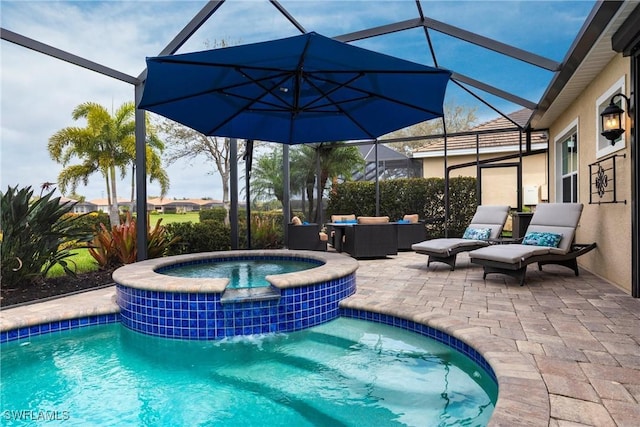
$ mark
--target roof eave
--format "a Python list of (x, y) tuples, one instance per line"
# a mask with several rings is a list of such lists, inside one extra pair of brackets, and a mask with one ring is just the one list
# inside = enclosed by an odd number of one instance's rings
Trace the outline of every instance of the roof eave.
[[(565, 91), (568, 85), (580, 75), (580, 66), (599, 43), (608, 43), (610, 48), (610, 38), (603, 39), (602, 36), (610, 26), (615, 15), (629, 8), (629, 5), (621, 9), (625, 1), (599, 1), (595, 5), (565, 57), (560, 71), (556, 74), (547, 88), (530, 119), (529, 124), (532, 129), (548, 128), (563, 108), (552, 110), (552, 105), (560, 103), (568, 106), (575, 98), (575, 91)], [(612, 49), (610, 57), (600, 57), (592, 59), (590, 65), (602, 68), (608, 63), (615, 54)]]

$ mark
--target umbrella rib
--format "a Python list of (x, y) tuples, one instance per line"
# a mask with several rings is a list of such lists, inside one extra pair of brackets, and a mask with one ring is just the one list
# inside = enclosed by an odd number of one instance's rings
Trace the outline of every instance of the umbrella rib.
[[(272, 93), (267, 87), (258, 83), (262, 80), (267, 80), (276, 77), (284, 77), (281, 81), (274, 85), (274, 88), (281, 84), (287, 78), (290, 73), (286, 71), (278, 70), (282, 72), (278, 75), (274, 76), (273, 75), (259, 79), (256, 79), (237, 69), (237, 66), (236, 68), (243, 76), (247, 77), (250, 81), (226, 86), (213, 88), (190, 94), (177, 97), (164, 99), (160, 102), (146, 104), (150, 107), (156, 106), (197, 97), (212, 93), (223, 93), (226, 95), (237, 97), (243, 99), (251, 99), (253, 98), (244, 97), (227, 91), (228, 90), (250, 85), (255, 83), (266, 91)], [(288, 103), (283, 99), (274, 94), (283, 104), (288, 105)]]
[[(206, 134), (210, 135), (216, 131), (214, 130), (221, 128), (243, 112), (243, 110), (247, 110), (267, 93), (271, 93), (277, 98), (281, 100), (285, 105), (287, 102), (278, 96), (272, 93), (272, 89), (280, 85), (284, 81), (286, 80), (287, 76), (285, 75), (282, 80), (279, 81), (274, 84), (271, 89), (265, 86), (259, 81), (254, 79), (250, 76), (245, 74), (240, 68), (236, 68), (237, 71), (250, 80), (256, 84), (265, 91), (261, 96), (254, 98), (250, 98), (243, 96), (235, 94), (231, 94), (223, 91), (221, 92), (230, 95), (234, 96), (237, 98), (244, 99), (250, 101), (242, 108), (237, 110), (236, 113), (229, 116), (224, 120), (208, 130)], [(273, 104), (275, 108), (278, 105)], [(286, 109), (282, 110), (286, 112)]]
[[(329, 95), (334, 92), (344, 87), (351, 87), (347, 85), (363, 77), (363, 73), (357, 72), (355, 76), (345, 82), (336, 82), (332, 80), (326, 79), (321, 79), (314, 77), (317, 79), (334, 85), (334, 87), (328, 91), (323, 92), (321, 88), (314, 83), (312, 79), (314, 73), (309, 73), (309, 75), (305, 76), (305, 81), (317, 91), (320, 95), (306, 104), (306, 105), (302, 107), (302, 110), (306, 110), (308, 107), (324, 98), (329, 99)], [(330, 105), (333, 103), (327, 103), (324, 105)]]
[[(434, 111), (430, 109), (425, 109), (425, 108), (392, 98), (381, 93), (374, 93), (356, 87), (345, 85), (345, 86), (352, 90), (363, 94), (365, 98), (372, 97), (376, 97), (390, 102), (396, 104), (412, 108), (416, 110), (438, 115), (439, 113)], [(324, 79), (318, 76), (313, 77), (318, 80), (323, 81), (330, 83), (337, 83), (333, 81), (328, 79)], [(327, 98), (333, 104), (339, 104), (333, 100), (332, 100), (327, 94)], [(353, 100), (343, 101), (342, 103), (349, 102)]]

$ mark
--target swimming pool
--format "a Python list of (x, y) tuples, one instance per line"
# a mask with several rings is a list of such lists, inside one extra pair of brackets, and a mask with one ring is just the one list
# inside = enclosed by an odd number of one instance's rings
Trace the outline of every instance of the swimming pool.
[(165, 340), (136, 333), (115, 324), (87, 328), (4, 344), (2, 355), (2, 413), (8, 426), (21, 410), (32, 409), (65, 417), (64, 425), (330, 425), (335, 426), (358, 425), (487, 425), (495, 404), (497, 391), (494, 379), (481, 367), (448, 346), (398, 328), (360, 320), (340, 318), (333, 321), (294, 333), (232, 338), (216, 341)]

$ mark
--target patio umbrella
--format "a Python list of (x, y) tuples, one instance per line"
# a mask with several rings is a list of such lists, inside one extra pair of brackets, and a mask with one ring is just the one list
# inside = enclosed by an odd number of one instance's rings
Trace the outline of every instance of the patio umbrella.
[(294, 144), (365, 139), (373, 139), (398, 129), (443, 115), (443, 98), (451, 72), (422, 65), (357, 47), (312, 33), (270, 41), (184, 54), (147, 58), (147, 82), (138, 107), (177, 121), (206, 135)]

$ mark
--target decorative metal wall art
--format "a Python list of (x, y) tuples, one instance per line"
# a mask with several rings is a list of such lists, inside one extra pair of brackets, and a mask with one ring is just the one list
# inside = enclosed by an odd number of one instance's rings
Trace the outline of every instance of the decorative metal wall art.
[(589, 204), (627, 203), (627, 200), (617, 200), (616, 185), (616, 158), (626, 158), (626, 154), (614, 154), (589, 165), (590, 183), (590, 193)]

